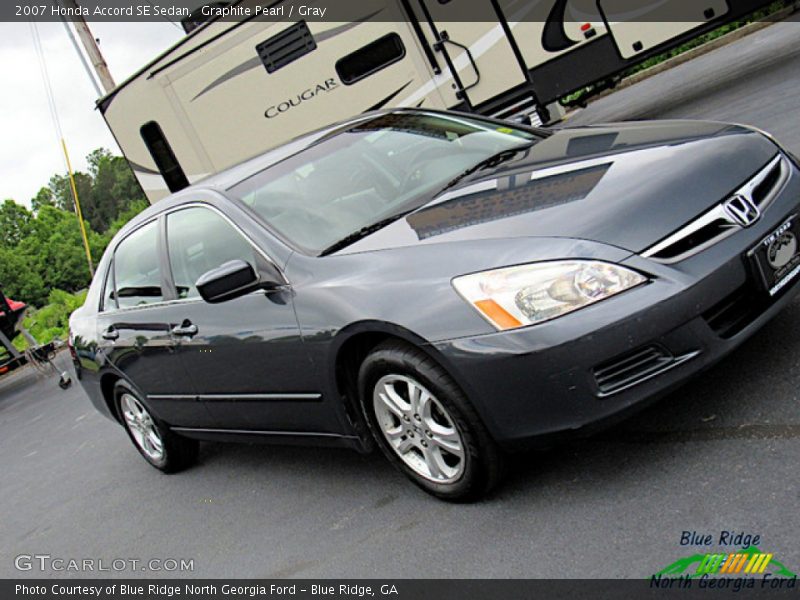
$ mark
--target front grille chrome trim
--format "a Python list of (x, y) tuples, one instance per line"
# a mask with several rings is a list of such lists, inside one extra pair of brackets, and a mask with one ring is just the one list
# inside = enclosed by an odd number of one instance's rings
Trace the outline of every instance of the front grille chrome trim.
[[(762, 214), (772, 203), (788, 181), (790, 170), (790, 163), (784, 154), (780, 153), (742, 187), (725, 200), (682, 228), (643, 252), (641, 256), (666, 264), (676, 263), (695, 255), (740, 231), (744, 228), (731, 217), (725, 208), (725, 204), (730, 198), (740, 195), (750, 199)], [(703, 229), (716, 224), (720, 228), (720, 233), (682, 252), (673, 255), (668, 251)], [(754, 199), (754, 194), (758, 189), (773, 173), (776, 169), (780, 169), (779, 175), (775, 183), (763, 197)]]

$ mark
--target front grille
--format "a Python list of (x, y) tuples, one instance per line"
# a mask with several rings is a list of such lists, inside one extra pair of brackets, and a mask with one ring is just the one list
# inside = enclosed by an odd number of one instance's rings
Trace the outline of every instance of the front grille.
[(753, 290), (750, 283), (738, 289), (702, 315), (709, 326), (720, 338), (727, 339), (733, 337), (744, 329), (758, 317), (766, 307), (766, 301)]
[[(665, 263), (672, 263), (684, 260), (721, 241), (740, 230), (741, 226), (733, 221), (724, 208), (724, 203), (716, 206), (655, 245), (643, 252), (641, 256)], [(731, 196), (744, 196), (751, 199), (762, 212), (767, 209), (783, 187), (789, 175), (789, 164), (784, 155), (780, 154)]]
[(694, 231), (685, 231), (681, 236), (652, 255), (652, 258), (665, 262), (673, 262), (689, 256), (716, 243), (734, 231), (738, 228), (723, 218), (717, 218), (710, 222), (700, 224), (699, 228)]
[(775, 196), (780, 184), (785, 166), (783, 160), (773, 166), (761, 179), (754, 182), (752, 192), (752, 197), (757, 206), (763, 211)]
[(256, 46), (256, 50), (268, 73), (272, 73), (317, 48), (316, 43), (310, 30), (304, 21), (300, 21)]
[(649, 345), (616, 358), (595, 368), (593, 372), (598, 389), (602, 395), (606, 395), (623, 390), (637, 384), (673, 366), (676, 360), (672, 353), (658, 345)]

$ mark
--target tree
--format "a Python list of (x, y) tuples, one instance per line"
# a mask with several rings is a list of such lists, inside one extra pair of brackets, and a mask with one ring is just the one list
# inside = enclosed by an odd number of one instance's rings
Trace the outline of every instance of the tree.
[(0, 207), (0, 245), (7, 247), (16, 247), (29, 231), (32, 215), (26, 208), (10, 199), (6, 199)]
[[(76, 217), (70, 180), (68, 176), (55, 174), (31, 200), (32, 211), (9, 199), (0, 205), (0, 283), (11, 297), (38, 306), (48, 302), (48, 294), (56, 289), (72, 292), (80, 290), (89, 284), (91, 277), (86, 258), (80, 227)], [(93, 262), (96, 266), (111, 238), (126, 222), (145, 208), (148, 204), (126, 160), (103, 149), (97, 149), (87, 157), (88, 173), (78, 172), (74, 174)]]
[(5, 294), (14, 299), (34, 305), (41, 305), (47, 300), (47, 290), (41, 277), (30, 262), (28, 257), (21, 254), (16, 249), (0, 246), (0, 280)]
[[(52, 192), (54, 201), (53, 205), (62, 210), (74, 213), (75, 207), (70, 179), (68, 175), (53, 175), (50, 179), (48, 186)], [(92, 202), (92, 194), (93, 180), (88, 174), (78, 171), (73, 174), (74, 179), (84, 218), (88, 220), (94, 212), (94, 208)]]
[(55, 206), (55, 198), (52, 190), (48, 187), (42, 187), (31, 200), (31, 207), (33, 212), (37, 212), (42, 206)]
[(146, 201), (136, 180), (127, 162), (124, 158), (112, 155), (108, 150), (101, 148), (92, 152), (87, 158), (90, 174), (93, 180), (91, 204), (94, 209), (91, 215), (84, 215), (98, 232), (105, 232), (117, 217), (135, 204)]
[[(31, 232), (17, 247), (18, 252), (29, 261), (49, 289), (56, 288), (72, 292), (79, 290), (88, 285), (91, 279), (79, 226), (74, 214), (48, 205), (40, 210), (32, 224)], [(87, 235), (94, 263), (97, 264), (108, 242), (106, 238), (89, 228), (87, 223)]]

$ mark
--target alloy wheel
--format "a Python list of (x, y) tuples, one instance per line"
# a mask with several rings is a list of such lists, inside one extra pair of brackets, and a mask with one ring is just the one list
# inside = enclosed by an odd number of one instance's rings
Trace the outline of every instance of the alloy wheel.
[(450, 483), (458, 480), (464, 472), (466, 456), (464, 442), (450, 415), (441, 403), (421, 384), (408, 376), (391, 374), (380, 378), (375, 385), (373, 393), (373, 405), (377, 423), (384, 437), (400, 459), (417, 474), (435, 483)]
[(119, 400), (125, 423), (138, 447), (144, 452), (147, 457), (156, 462), (162, 461), (165, 455), (164, 444), (156, 425), (151, 416), (138, 399), (128, 393), (124, 393)]

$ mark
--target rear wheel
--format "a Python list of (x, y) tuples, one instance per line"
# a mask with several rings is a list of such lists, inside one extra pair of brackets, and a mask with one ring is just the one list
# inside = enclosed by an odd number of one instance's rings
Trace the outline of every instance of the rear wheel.
[(384, 453), (395, 466), (425, 491), (445, 500), (464, 501), (477, 499), (489, 491), (500, 480), (502, 469), (502, 455), (461, 390), (440, 366), (418, 349), (400, 342), (389, 342), (380, 345), (366, 358), (360, 369), (359, 378), (362, 408), (374, 438)]
[(156, 468), (167, 473), (177, 472), (191, 466), (197, 459), (200, 444), (195, 440), (181, 437), (171, 431), (152, 416), (143, 403), (135, 389), (120, 380), (115, 387), (115, 395), (118, 411), (128, 435), (136, 448), (146, 461)]

